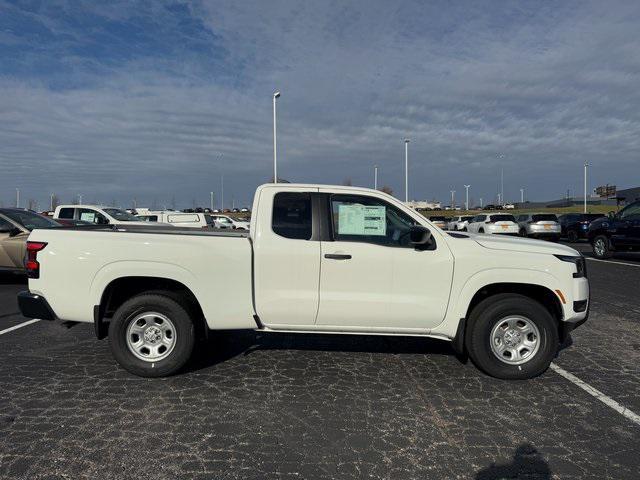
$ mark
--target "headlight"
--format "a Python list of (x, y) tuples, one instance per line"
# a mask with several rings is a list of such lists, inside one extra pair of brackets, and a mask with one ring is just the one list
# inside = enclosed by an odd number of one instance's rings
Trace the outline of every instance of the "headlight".
[(584, 256), (577, 256), (553, 255), (557, 258), (562, 261), (574, 263), (576, 267), (576, 272), (572, 274), (574, 278), (587, 278), (586, 262)]

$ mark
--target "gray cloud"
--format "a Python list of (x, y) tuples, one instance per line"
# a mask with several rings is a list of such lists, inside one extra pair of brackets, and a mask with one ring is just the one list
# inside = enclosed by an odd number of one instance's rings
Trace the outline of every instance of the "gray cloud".
[[(284, 2), (187, 4), (189, 14), (208, 30), (217, 55), (215, 62), (204, 62), (207, 50), (157, 56), (152, 52), (105, 64), (90, 56), (70, 57), (70, 88), (48, 82), (46, 76), (7, 74), (1, 79), (0, 118), (0, 200), (10, 204), (15, 186), (44, 203), (52, 190), (66, 199), (77, 193), (106, 202), (128, 203), (134, 196), (143, 202), (168, 201), (173, 196), (186, 207), (194, 199), (206, 205), (210, 189), (218, 191), (220, 174), (225, 174), (226, 196), (248, 204), (253, 188), (271, 175), (271, 93), (278, 88), (284, 93), (279, 101), (280, 174), (291, 180), (336, 183), (349, 176), (356, 184), (371, 185), (373, 164), (380, 165), (380, 179), (402, 194), (403, 136), (410, 136), (411, 197), (448, 199), (450, 188), (463, 192), (462, 183), (472, 183), (472, 197), (494, 198), (499, 166), (504, 165), (507, 198), (515, 199), (524, 185), (532, 198), (555, 198), (568, 189), (581, 192), (581, 162), (592, 162), (592, 184), (611, 183), (626, 186), (639, 184), (640, 136), (640, 8), (636, 2), (512, 4), (471, 2), (467, 4), (365, 2), (361, 4)], [(115, 9), (91, 8), (91, 15), (125, 23), (140, 13), (139, 6), (126, 3)], [(48, 18), (47, 27), (73, 44), (85, 42), (87, 33)], [(162, 10), (144, 12), (152, 20), (174, 31), (176, 20)], [(51, 46), (52, 51), (69, 51), (67, 43)], [(502, 163), (496, 158), (499, 151), (506, 155)]]

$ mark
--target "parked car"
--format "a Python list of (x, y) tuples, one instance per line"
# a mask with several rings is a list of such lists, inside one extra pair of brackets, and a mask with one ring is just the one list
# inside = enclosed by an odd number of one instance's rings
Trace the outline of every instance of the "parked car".
[(511, 235), (515, 236), (519, 234), (519, 228), (513, 215), (509, 214), (480, 214), (472, 218), (467, 225), (467, 231), (472, 233), (489, 234), (494, 234)]
[(24, 259), (27, 245), (27, 239), (31, 231), (35, 228), (47, 229), (50, 228), (60, 227), (59, 223), (47, 217), (25, 209), (13, 208), (0, 208), (0, 271), (10, 272), (25, 273)]
[(530, 214), (523, 214), (516, 217), (519, 227), (519, 234), (524, 237), (528, 237), (540, 239), (547, 239), (553, 241), (559, 241), (561, 233), (561, 228), (556, 215), (548, 213), (532, 213)]
[(591, 222), (588, 228), (588, 239), (592, 246), (594, 256), (599, 259), (604, 259), (612, 257), (616, 252), (625, 251), (640, 251), (640, 200), (627, 206), (618, 213), (611, 212), (607, 217), (599, 218)]
[(215, 228), (224, 229), (229, 229), (248, 230), (250, 226), (250, 222), (237, 220), (229, 216), (225, 215), (214, 214), (209, 216), (213, 219)]
[(177, 372), (190, 358), (197, 338), (211, 330), (250, 329), (265, 332), (351, 333), (426, 336), (450, 341), (455, 350), (470, 357), (479, 368), (498, 378), (519, 379), (534, 377), (547, 370), (566, 334), (587, 319), (589, 291), (582, 255), (567, 246), (531, 240), (447, 234), (394, 197), (373, 189), (271, 183), (257, 188), (250, 232), (143, 230), (136, 226), (72, 231), (65, 229), (34, 230), (29, 238), (28, 259), (29, 291), (18, 294), (22, 314), (28, 318), (55, 319), (93, 323), (97, 338), (108, 336), (112, 353), (121, 366), (135, 374), (152, 378)]
[(432, 216), (428, 217), (431, 223), (441, 229), (446, 230), (447, 226), (447, 218), (443, 216)]
[(589, 225), (592, 221), (606, 216), (603, 214), (568, 213), (560, 216), (558, 220), (561, 226), (561, 236), (566, 238), (571, 242), (576, 242), (580, 239), (587, 239), (588, 229)]
[(466, 231), (468, 223), (474, 216), (456, 216), (449, 221), (447, 225), (447, 230), (458, 231)]
[(124, 210), (118, 208), (92, 205), (61, 205), (55, 208), (53, 219), (71, 219), (84, 221), (95, 224), (102, 225), (115, 225), (136, 223), (145, 224), (136, 217)]
[(142, 215), (138, 215), (137, 218), (141, 221), (155, 223), (169, 224), (176, 227), (199, 228), (214, 228), (214, 222), (210, 215), (203, 213), (189, 213), (170, 211), (150, 211)]

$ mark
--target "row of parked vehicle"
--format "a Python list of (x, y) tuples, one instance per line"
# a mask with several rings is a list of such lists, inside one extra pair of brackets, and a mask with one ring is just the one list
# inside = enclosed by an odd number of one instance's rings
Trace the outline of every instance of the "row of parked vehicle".
[(229, 229), (248, 230), (249, 222), (245, 220), (240, 220), (224, 214), (195, 212), (180, 212), (171, 210), (163, 211), (140, 210), (139, 214), (135, 215), (124, 210), (116, 208), (91, 205), (61, 205), (56, 208), (52, 215), (53, 219), (62, 222), (72, 222), (76, 225), (85, 224), (112, 225), (125, 224), (130, 225), (141, 224), (148, 225), (159, 224), (171, 225), (176, 227)]
[(473, 216), (456, 216), (449, 219), (442, 216), (430, 216), (430, 221), (444, 230), (457, 231), (485, 234), (498, 234), (527, 237), (557, 241), (561, 238), (565, 238), (570, 242), (585, 240), (592, 244), (594, 257), (604, 259), (613, 256), (615, 252), (634, 251), (640, 250), (640, 200), (628, 205), (617, 213), (611, 211), (608, 215), (598, 214), (570, 213), (558, 216), (551, 213), (534, 213), (515, 215), (502, 213), (480, 214)]

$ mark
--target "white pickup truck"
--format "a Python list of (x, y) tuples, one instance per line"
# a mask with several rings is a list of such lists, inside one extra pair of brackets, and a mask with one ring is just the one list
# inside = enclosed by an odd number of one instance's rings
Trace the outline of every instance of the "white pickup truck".
[(35, 230), (30, 234), (25, 264), (29, 275), (29, 291), (18, 294), (21, 311), (26, 317), (94, 323), (97, 338), (109, 337), (112, 354), (125, 369), (140, 376), (153, 377), (169, 375), (179, 370), (189, 360), (197, 338), (224, 329), (253, 329), (266, 332), (369, 334), (432, 337), (452, 342), (453, 349), (492, 376), (508, 379), (532, 378), (546, 370), (567, 333), (588, 319), (589, 289), (583, 256), (569, 247), (536, 240), (445, 232), (393, 197), (375, 190), (350, 187), (287, 184), (267, 184), (256, 189), (250, 231), (199, 231), (194, 229), (118, 227)]

